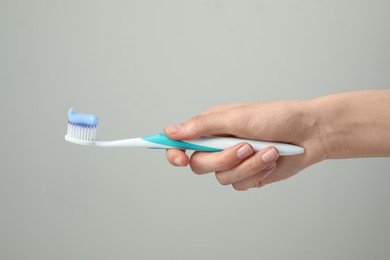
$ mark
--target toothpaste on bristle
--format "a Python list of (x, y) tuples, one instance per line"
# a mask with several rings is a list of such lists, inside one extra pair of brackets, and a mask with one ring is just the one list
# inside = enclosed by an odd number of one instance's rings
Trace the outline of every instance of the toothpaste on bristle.
[(98, 119), (96, 115), (88, 114), (80, 114), (75, 112), (73, 108), (68, 109), (68, 128), (67, 135), (72, 138), (87, 141), (95, 141), (96, 137), (96, 130), (98, 122)]

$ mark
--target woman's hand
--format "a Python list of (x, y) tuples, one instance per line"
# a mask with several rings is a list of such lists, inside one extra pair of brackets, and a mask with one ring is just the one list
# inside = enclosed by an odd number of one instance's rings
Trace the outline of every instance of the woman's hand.
[(166, 127), (164, 131), (169, 138), (181, 140), (192, 139), (209, 135), (233, 136), (241, 138), (289, 143), (305, 147), (305, 153), (301, 155), (289, 156), (278, 158), (276, 149), (271, 147), (255, 153), (248, 144), (240, 144), (218, 153), (194, 152), (189, 160), (184, 151), (173, 149), (167, 150), (167, 158), (171, 164), (178, 166), (185, 166), (189, 164), (194, 172), (200, 174), (215, 172), (219, 182), (224, 185), (231, 185), (238, 190), (244, 190), (254, 187), (258, 187), (290, 177), (307, 167), (322, 160), (329, 158), (337, 159), (363, 157), (390, 157), (390, 90), (381, 90), (359, 91), (330, 95), (307, 101), (284, 101), (261, 103), (243, 103), (218, 106), (207, 110), (180, 125)]
[(277, 148), (270, 147), (255, 153), (249, 144), (242, 143), (221, 152), (210, 153), (202, 152), (194, 152), (190, 158), (181, 149), (167, 149), (167, 159), (174, 166), (185, 166), (189, 164), (194, 173), (201, 174), (215, 172), (217, 180), (223, 185), (231, 185), (237, 190), (246, 190), (254, 187), (258, 187), (290, 177), (307, 167), (325, 158), (325, 151), (320, 138), (316, 117), (311, 116), (311, 105), (309, 101), (280, 101), (264, 103), (247, 103), (223, 105), (209, 109), (187, 121), (179, 125), (169, 126), (163, 130), (170, 139), (187, 140), (209, 135), (224, 136), (232, 136), (241, 138), (289, 143), (305, 147), (305, 153), (301, 155), (281, 157), (279, 159)]

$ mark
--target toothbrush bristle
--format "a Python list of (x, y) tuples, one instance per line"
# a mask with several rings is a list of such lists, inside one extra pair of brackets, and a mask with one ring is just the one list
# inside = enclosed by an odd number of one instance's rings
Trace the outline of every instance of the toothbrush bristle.
[(69, 121), (68, 122), (68, 126), (67, 135), (72, 138), (81, 140), (86, 141), (95, 141), (96, 139), (96, 131), (97, 127), (96, 126), (84, 125), (75, 124)]
[(75, 139), (86, 141), (95, 141), (96, 139), (96, 135), (97, 125), (98, 121), (97, 116), (93, 115), (81, 114), (76, 113), (72, 107), (68, 112), (68, 123), (67, 136), (68, 136)]

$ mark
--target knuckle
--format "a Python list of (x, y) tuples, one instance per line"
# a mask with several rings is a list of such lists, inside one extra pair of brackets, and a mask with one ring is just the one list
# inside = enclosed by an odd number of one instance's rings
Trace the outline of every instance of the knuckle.
[(236, 157), (235, 154), (229, 151), (223, 151), (225, 152), (221, 152), (221, 153), (216, 160), (216, 164), (219, 169), (229, 169), (233, 167), (237, 163), (235, 157)]
[(192, 120), (192, 124), (196, 126), (200, 126), (203, 125), (205, 118), (203, 115), (197, 115), (193, 117), (192, 116), (191, 122)]
[(231, 184), (227, 178), (226, 179), (226, 174), (225, 174), (222, 172), (216, 172), (215, 174), (216, 178), (220, 184), (225, 186)]
[(261, 162), (254, 160), (248, 160), (245, 165), (245, 171), (250, 174), (252, 175), (257, 173), (260, 170)]

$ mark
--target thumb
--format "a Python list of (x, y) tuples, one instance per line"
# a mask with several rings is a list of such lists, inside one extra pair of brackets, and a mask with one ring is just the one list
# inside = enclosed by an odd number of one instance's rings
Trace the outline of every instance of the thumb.
[(231, 127), (229, 122), (233, 122), (225, 116), (219, 113), (212, 113), (210, 114), (204, 114), (198, 115), (185, 122), (178, 125), (171, 125), (164, 128), (164, 132), (169, 138), (177, 140), (187, 140), (194, 139), (198, 138), (202, 136), (211, 135), (232, 134), (230, 131)]

